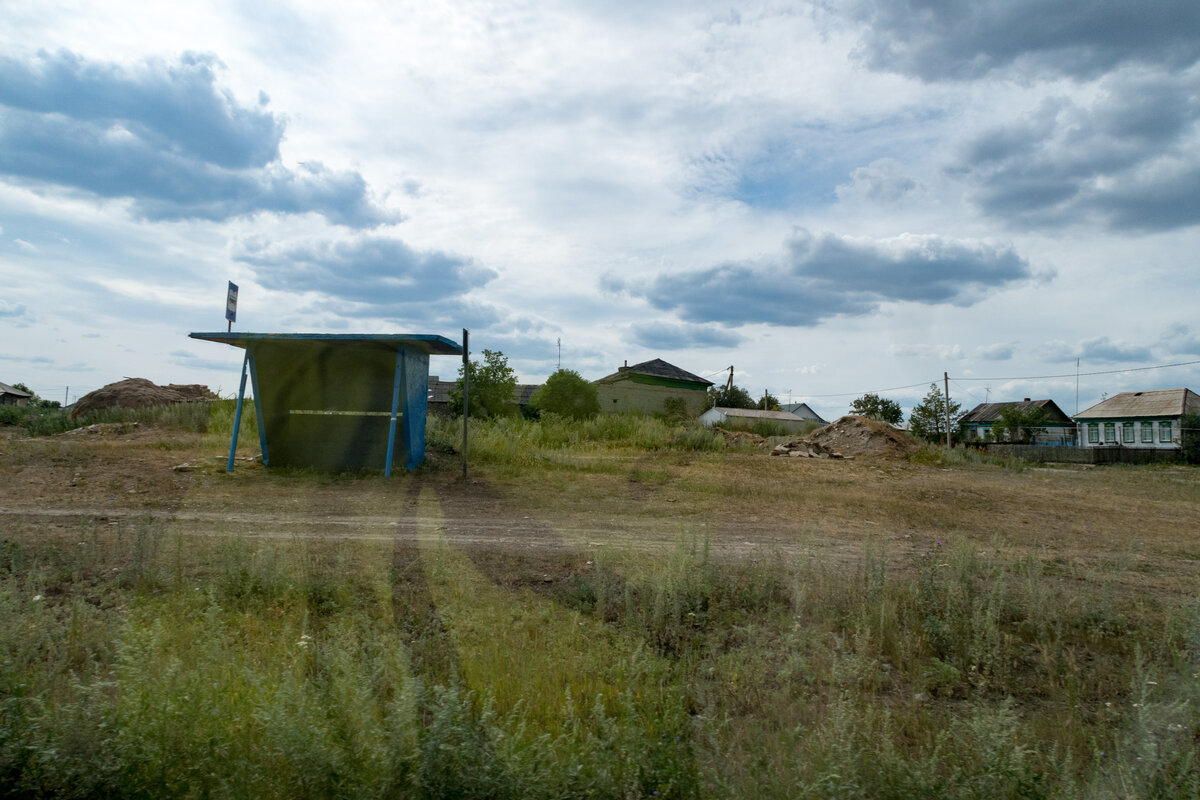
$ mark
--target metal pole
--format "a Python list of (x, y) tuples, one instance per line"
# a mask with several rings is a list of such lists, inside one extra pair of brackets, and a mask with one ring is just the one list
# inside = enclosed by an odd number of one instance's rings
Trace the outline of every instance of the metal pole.
[(403, 373), (403, 349), (397, 349), (396, 356), (392, 404), (391, 408), (384, 477), (390, 477), (393, 460), (393, 452), (401, 392), (401, 385)]
[(269, 465), (269, 456), (263, 412), (262, 397), (260, 390), (252, 346), (248, 344), (246, 348), (252, 392), (254, 397), (256, 420), (259, 436), (262, 462), (264, 466)]
[(468, 448), (469, 393), (469, 331), (463, 328), (463, 432), (462, 455), (462, 477), (467, 478)]
[(247, 349), (243, 364), (238, 397), (235, 412), (229, 457), (227, 464), (227, 472), (232, 472), (234, 464), (245, 391), (250, 358), (249, 347)]
[(946, 445), (949, 450), (952, 447), (951, 442), (950, 419), (950, 398), (948, 388), (948, 373), (944, 371), (945, 401), (946, 438)]

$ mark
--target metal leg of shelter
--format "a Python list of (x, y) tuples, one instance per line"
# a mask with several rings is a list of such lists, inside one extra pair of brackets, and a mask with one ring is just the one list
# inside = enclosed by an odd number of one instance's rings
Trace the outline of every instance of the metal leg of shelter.
[(256, 415), (256, 420), (260, 442), (262, 465), (269, 465), (269, 456), (262, 407), (262, 401), (253, 350), (248, 345), (247, 350), (248, 364)]
[(249, 370), (250, 356), (249, 348), (247, 349), (241, 373), (239, 392), (236, 407), (229, 456), (227, 466), (227, 472), (232, 472), (234, 464), (242, 411), (243, 407), (247, 376)]
[(393, 453), (400, 400), (401, 386), (404, 368), (404, 350), (398, 349), (396, 355), (393, 394), (390, 418), (385, 469), (385, 477), (390, 477), (393, 460)]

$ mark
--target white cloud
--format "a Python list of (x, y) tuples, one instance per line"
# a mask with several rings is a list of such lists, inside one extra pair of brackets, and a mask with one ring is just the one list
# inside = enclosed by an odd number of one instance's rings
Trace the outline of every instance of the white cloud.
[[(203, 354), (183, 356), (187, 331), (213, 328), (226, 279), (242, 283), (244, 325), (267, 329), (472, 331), (473, 339), (501, 346), (529, 381), (552, 371), (559, 337), (594, 378), (630, 357), (671, 353), (697, 374), (731, 364), (752, 393), (786, 386), (815, 395), (921, 383), (949, 359), (962, 374), (1051, 375), (1074, 356), (1122, 366), (1192, 353), (1198, 239), (1195, 3), (1168, 0), (1173, 25), (1115, 4), (1074, 3), (1034, 14), (1028, 1), (956, 4), (862, 3), (730, 9), (721, 4), (415, 4), (206, 4), (180, 9), (50, 2), (6, 8), (0, 88), (0, 210), (9, 247), (0, 254), (6, 289), (0, 357), (37, 353), (46, 361), (21, 363), (55, 384), (82, 341), (100, 384), (150, 365), (167, 381), (210, 380)], [(1200, 372), (1138, 373), (1145, 381), (1200, 385)], [(813, 408), (833, 416), (845, 408), (836, 398)]]

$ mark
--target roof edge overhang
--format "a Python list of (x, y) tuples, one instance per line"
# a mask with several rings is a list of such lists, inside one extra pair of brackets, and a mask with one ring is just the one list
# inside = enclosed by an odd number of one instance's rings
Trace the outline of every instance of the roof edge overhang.
[(191, 332), (189, 338), (217, 342), (243, 348), (260, 343), (303, 343), (322, 344), (349, 347), (381, 347), (389, 349), (416, 349), (431, 355), (461, 355), (463, 351), (461, 345), (445, 337), (434, 334), (354, 334), (219, 332)]

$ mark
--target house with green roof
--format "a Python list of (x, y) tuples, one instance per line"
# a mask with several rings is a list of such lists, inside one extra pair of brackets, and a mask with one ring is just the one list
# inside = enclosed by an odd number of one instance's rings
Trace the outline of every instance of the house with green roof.
[(1008, 440), (1010, 432), (1004, 429), (1004, 412), (1014, 411), (1026, 414), (1040, 412), (1041, 421), (1030, 431), (1029, 443), (1039, 445), (1075, 445), (1076, 424), (1052, 399), (1033, 400), (1025, 397), (1023, 400), (980, 404), (959, 419), (959, 425), (963, 428), (967, 442), (1002, 442)]
[(596, 386), (602, 412), (628, 412), (659, 413), (669, 410), (664, 405), (669, 398), (678, 398), (684, 401), (688, 415), (697, 416), (705, 410), (708, 389), (713, 383), (658, 358), (631, 366), (627, 364), (614, 373), (594, 381)]

